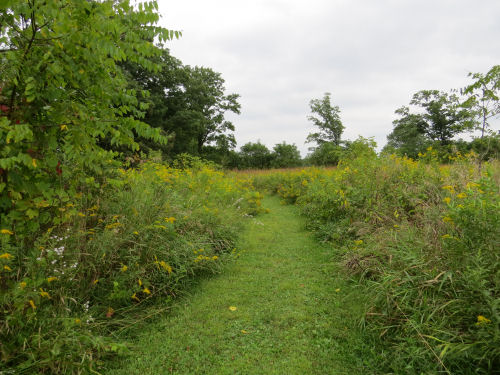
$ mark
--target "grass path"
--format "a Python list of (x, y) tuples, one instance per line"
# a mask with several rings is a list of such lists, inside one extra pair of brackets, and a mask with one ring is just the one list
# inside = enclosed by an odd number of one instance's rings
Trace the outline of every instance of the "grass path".
[[(203, 281), (167, 315), (150, 324), (139, 340), (134, 356), (120, 364), (121, 368), (107, 373), (111, 374), (219, 374), (369, 374), (374, 373), (368, 367), (369, 349), (355, 328), (355, 316), (363, 298), (351, 285), (338, 275), (338, 269), (332, 258), (332, 249), (319, 244), (303, 227), (303, 221), (295, 207), (281, 205), (275, 197), (265, 199), (264, 204), (271, 212), (251, 220), (238, 246), (242, 252), (239, 258), (226, 266), (221, 274)], [(230, 306), (236, 307), (235, 311), (230, 311)]]

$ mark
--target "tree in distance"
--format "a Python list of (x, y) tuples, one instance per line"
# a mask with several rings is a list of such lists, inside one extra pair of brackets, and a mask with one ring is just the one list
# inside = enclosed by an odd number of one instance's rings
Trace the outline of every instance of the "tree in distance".
[(286, 142), (282, 142), (275, 145), (273, 149), (271, 165), (274, 168), (281, 168), (294, 167), (301, 166), (302, 162), (299, 150), (295, 144), (287, 144)]
[(314, 133), (310, 133), (307, 137), (306, 143), (316, 142), (320, 146), (324, 143), (331, 143), (339, 147), (341, 143), (341, 137), (344, 127), (340, 118), (340, 108), (331, 104), (331, 94), (327, 92), (324, 95), (322, 99), (312, 99), (309, 104), (313, 115), (308, 116), (308, 120), (312, 121), (315, 126), (319, 128), (319, 131)]

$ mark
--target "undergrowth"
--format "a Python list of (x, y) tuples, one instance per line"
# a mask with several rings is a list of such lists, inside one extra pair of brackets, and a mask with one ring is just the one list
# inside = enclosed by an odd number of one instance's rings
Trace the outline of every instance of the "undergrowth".
[[(109, 354), (127, 352), (127, 344), (116, 337), (116, 332), (131, 326), (151, 312), (151, 303), (168, 302), (178, 294), (195, 275), (218, 272), (224, 259), (233, 251), (236, 238), (244, 217), (259, 212), (261, 195), (253, 190), (248, 181), (228, 178), (223, 173), (207, 167), (183, 170), (170, 168), (162, 164), (146, 163), (138, 169), (117, 169), (99, 184), (69, 196), (59, 204), (51, 227), (41, 227), (29, 237), (15, 231), (17, 227), (1, 228), (0, 275), (0, 373), (80, 374), (98, 370), (100, 361)], [(42, 215), (44, 208), (43, 202), (39, 207)], [(52, 201), (47, 209), (54, 209)]]
[(336, 170), (307, 169), (253, 176), (255, 186), (277, 193), (287, 202), (299, 205), (308, 222), (307, 226), (323, 240), (331, 242), (341, 254), (344, 267), (365, 289), (370, 306), (360, 322), (379, 337), (380, 370), (387, 373), (408, 374), (487, 374), (498, 373), (500, 366), (500, 236), (499, 163), (479, 164), (473, 155), (455, 155), (451, 164), (441, 165), (433, 158), (433, 150), (429, 149), (420, 161), (393, 156), (360, 158), (341, 163)]

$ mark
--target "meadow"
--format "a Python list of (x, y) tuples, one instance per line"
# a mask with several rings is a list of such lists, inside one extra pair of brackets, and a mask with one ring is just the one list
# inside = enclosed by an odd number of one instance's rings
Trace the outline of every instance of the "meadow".
[(357, 158), (345, 161), (333, 170), (309, 169), (255, 175), (253, 179), (256, 188), (280, 195), (284, 203), (296, 204), (307, 219), (307, 228), (315, 233), (318, 239), (332, 244), (332, 256), (343, 265), (345, 275), (364, 290), (367, 304), (362, 316), (357, 317), (366, 334), (376, 338), (377, 372), (404, 374), (493, 374), (500, 368), (499, 261), (500, 216), (499, 193), (500, 166), (497, 161), (481, 164), (474, 154), (452, 156), (446, 165), (439, 162), (435, 151), (429, 148), (419, 161), (395, 156)]
[[(324, 293), (311, 286), (312, 291), (330, 304), (318, 308), (328, 321), (332, 315), (343, 336), (349, 325), (349, 336), (343, 339), (350, 348), (338, 349), (336, 329), (313, 327), (320, 337), (323, 356), (317, 360), (343, 367), (333, 352), (342, 353), (358, 371), (369, 373), (426, 374), (492, 374), (500, 368), (499, 261), (500, 216), (499, 197), (500, 164), (496, 161), (479, 163), (474, 155), (456, 155), (446, 165), (437, 160), (431, 148), (417, 161), (402, 157), (368, 155), (343, 161), (335, 168), (298, 168), (287, 170), (224, 172), (201, 162), (172, 166), (147, 161), (134, 168), (113, 168), (99, 184), (91, 185), (55, 205), (42, 201), (38, 204), (41, 216), (45, 212), (53, 217), (50, 225), (24, 235), (2, 227), (1, 280), (1, 371), (8, 373), (40, 373), (63, 374), (97, 373), (107, 363), (135, 356), (138, 329), (147, 325), (149, 334), (160, 331), (159, 343), (184, 327), (154, 329), (155, 317), (168, 312), (193, 284), (227, 270), (227, 262), (237, 258), (237, 244), (249, 220), (270, 211), (261, 205), (264, 195), (277, 195), (283, 205), (294, 204), (304, 219), (305, 230), (315, 236), (322, 262), (333, 262), (332, 269), (319, 284)], [(285, 255), (288, 247), (274, 243), (265, 251), (260, 243), (252, 245), (262, 262), (280, 262), (282, 255), (268, 253), (280, 249)], [(314, 248), (311, 244), (296, 249), (296, 257), (285, 262), (301, 271), (300, 253)], [(217, 294), (223, 299), (232, 283), (221, 281)], [(349, 290), (342, 304), (335, 297), (341, 283), (343, 292)], [(268, 219), (274, 233), (280, 233), (279, 220)], [(239, 266), (247, 284), (253, 276)], [(276, 335), (271, 349), (286, 339)], [(289, 314), (298, 313), (299, 304), (287, 310)], [(256, 279), (255, 294), (264, 293)], [(370, 368), (357, 361), (365, 355)], [(287, 301), (282, 299), (276, 309), (286, 308)], [(261, 268), (254, 258), (248, 267)], [(289, 283), (292, 292), (300, 280)], [(214, 315), (214, 324), (225, 325)], [(245, 290), (235, 290), (235, 295), (244, 295)], [(307, 310), (300, 319), (307, 323)], [(248, 246), (255, 238), (247, 236)]]

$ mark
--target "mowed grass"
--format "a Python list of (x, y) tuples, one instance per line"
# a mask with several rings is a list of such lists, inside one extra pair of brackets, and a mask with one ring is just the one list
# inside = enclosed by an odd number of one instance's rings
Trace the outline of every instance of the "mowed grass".
[(224, 268), (223, 272), (214, 278), (203, 280), (167, 314), (149, 323), (134, 345), (133, 354), (119, 365), (120, 369), (110, 370), (107, 374), (338, 374), (372, 374), (373, 353), (369, 340), (360, 333), (358, 323), (365, 299), (341, 273), (331, 247), (321, 245), (304, 228), (304, 219), (300, 217), (296, 207), (281, 205), (277, 197), (265, 198), (264, 205), (270, 209), (270, 213), (251, 219), (238, 247), (240, 256)]

